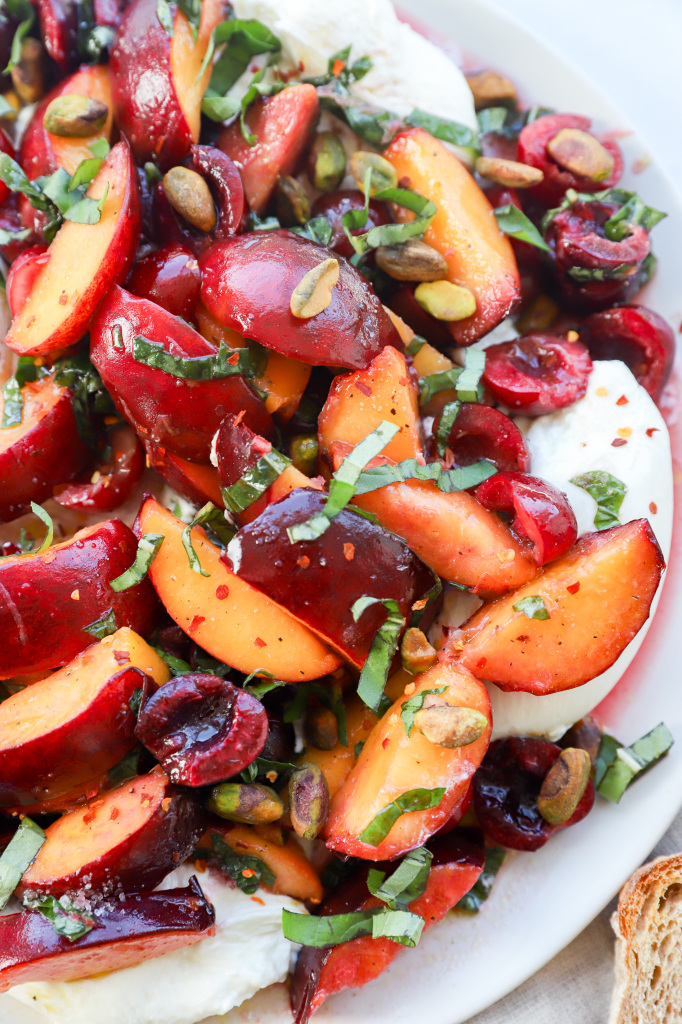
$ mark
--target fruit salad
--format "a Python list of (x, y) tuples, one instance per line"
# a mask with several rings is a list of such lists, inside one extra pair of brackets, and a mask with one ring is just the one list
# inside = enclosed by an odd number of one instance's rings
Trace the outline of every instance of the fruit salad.
[(642, 736), (613, 737), (597, 710), (639, 649), (655, 610), (671, 545), (672, 465), (668, 432), (659, 407), (674, 359), (674, 332), (638, 294), (657, 269), (651, 238), (663, 214), (622, 184), (624, 156), (609, 129), (578, 113), (525, 105), (501, 70), (479, 65), (464, 71), (396, 15), (389, 1), (303, 4), (292, 0), (4, 0), (0, 22), (0, 501), (0, 991), (56, 1024), (190, 1024), (229, 1011), (269, 985), (287, 980), (293, 1021), (303, 1024), (336, 992), (369, 984), (451, 911), (466, 944), (468, 914), (495, 914), (494, 880), (509, 851), (535, 851), (609, 801), (627, 805), (627, 788), (669, 751), (673, 738), (664, 723), (644, 722)]

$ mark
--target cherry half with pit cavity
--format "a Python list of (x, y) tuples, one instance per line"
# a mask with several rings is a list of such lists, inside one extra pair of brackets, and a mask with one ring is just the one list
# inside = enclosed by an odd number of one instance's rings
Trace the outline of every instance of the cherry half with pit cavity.
[(552, 412), (571, 404), (584, 396), (592, 364), (589, 352), (582, 343), (547, 333), (537, 333), (488, 347), (483, 380), (496, 399), (523, 415), (536, 416)]
[(500, 472), (488, 478), (477, 489), (476, 498), (486, 509), (511, 515), (511, 529), (520, 539), (530, 542), (534, 560), (540, 566), (567, 554), (576, 542), (578, 533), (576, 518), (566, 496), (546, 481), (520, 473)]
[(637, 380), (656, 401), (671, 373), (675, 350), (674, 334), (668, 323), (657, 313), (641, 305), (629, 305), (598, 312), (588, 317), (580, 329), (580, 339), (588, 348), (593, 359), (600, 360), (619, 359), (628, 366)]
[(140, 709), (135, 735), (161, 764), (173, 783), (195, 787), (215, 784), (240, 772), (260, 755), (268, 736), (268, 718), (264, 707), (255, 697), (216, 675), (197, 673), (177, 677), (166, 684), (143, 704)]
[[(493, 407), (476, 403), (462, 403), (449, 435), (447, 447), (452, 453), (456, 466), (470, 466), (482, 459), (487, 459), (503, 472), (526, 471), (530, 465), (530, 456), (521, 432), (508, 416)], [(440, 415), (433, 423), (433, 433), (436, 437), (440, 420)]]

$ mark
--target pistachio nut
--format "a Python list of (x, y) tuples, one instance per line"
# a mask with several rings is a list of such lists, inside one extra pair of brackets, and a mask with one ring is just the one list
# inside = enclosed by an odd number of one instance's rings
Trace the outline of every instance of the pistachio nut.
[(511, 160), (482, 156), (476, 160), (475, 169), (480, 176), (496, 184), (509, 188), (519, 189), (528, 188), (538, 184), (542, 181), (544, 176), (542, 171), (527, 164)]
[(295, 468), (307, 476), (313, 475), (318, 453), (318, 442), (316, 434), (311, 433), (309, 434), (299, 434), (295, 435), (291, 438), (289, 450), (289, 455)]
[(45, 69), (46, 57), (44, 47), (40, 41), (31, 37), (27, 37), (22, 40), (19, 60), (11, 70), (11, 78), (13, 86), (21, 101), (27, 105), (36, 102), (44, 96), (45, 86)]
[(564, 824), (572, 817), (588, 785), (591, 768), (590, 755), (585, 749), (569, 747), (563, 750), (544, 778), (537, 801), (538, 810), (544, 819), (552, 825)]
[(488, 726), (488, 720), (483, 713), (474, 709), (446, 704), (433, 704), (420, 710), (415, 714), (414, 723), (420, 732), (433, 744), (451, 749), (469, 745), (479, 739)]
[(424, 282), (418, 285), (414, 294), (417, 301), (422, 308), (436, 319), (450, 322), (462, 320), (472, 316), (476, 311), (476, 300), (474, 295), (468, 288), (454, 284), (446, 280), (441, 280), (430, 282)]
[(340, 186), (346, 171), (346, 154), (342, 141), (336, 133), (329, 131), (325, 131), (317, 134), (310, 148), (307, 161), (307, 173), (312, 186), (323, 193), (332, 192)]
[(306, 224), (311, 215), (311, 204), (305, 189), (295, 177), (285, 175), (278, 178), (275, 191), (276, 214), (281, 224), (286, 227), (302, 226)]
[(391, 163), (379, 154), (368, 151), (356, 151), (351, 157), (349, 163), (349, 169), (359, 189), (364, 191), (364, 184), (367, 171), (371, 169), (370, 188), (371, 197), (383, 189), (396, 187), (398, 182), (397, 172)]
[(444, 279), (448, 272), (448, 264), (440, 252), (419, 239), (411, 238), (402, 243), (378, 247), (375, 251), (376, 263), (383, 271), (396, 280), (405, 281), (430, 282)]
[(216, 228), (217, 216), (212, 196), (205, 179), (195, 171), (182, 166), (175, 166), (166, 173), (163, 179), (164, 192), (171, 206), (188, 223), (202, 232), (211, 232)]
[(339, 742), (338, 723), (336, 716), (331, 709), (324, 706), (319, 705), (308, 709), (304, 725), (304, 735), (308, 744), (320, 750), (332, 750)]
[(560, 130), (547, 144), (547, 150), (553, 160), (566, 170), (591, 181), (600, 182), (609, 178), (613, 173), (615, 161), (613, 155), (590, 133), (577, 129), (566, 128)]
[(484, 70), (478, 73), (465, 75), (467, 82), (474, 98), (474, 103), (477, 110), (485, 107), (509, 104), (516, 100), (516, 90), (512, 82), (504, 76), (493, 70)]
[(587, 751), (593, 764), (597, 758), (601, 744), (602, 732), (596, 721), (591, 715), (587, 715), (572, 726), (560, 741), (561, 745), (567, 748), (579, 748)]
[(308, 319), (325, 310), (331, 303), (333, 290), (339, 278), (340, 268), (337, 258), (330, 258), (323, 261), (306, 273), (292, 293), (290, 301), (290, 308), (293, 315), (298, 318)]
[(551, 326), (559, 311), (559, 307), (548, 295), (541, 293), (532, 300), (528, 305), (523, 307), (519, 315), (515, 321), (515, 325), (520, 335), (546, 330)]
[(303, 762), (291, 775), (288, 786), (289, 807), (292, 825), (296, 834), (305, 839), (314, 839), (321, 831), (326, 821), (329, 807), (329, 790), (326, 778), (318, 765), (313, 762)]
[(94, 135), (103, 128), (108, 116), (108, 106), (100, 100), (86, 96), (74, 94), (64, 94), (51, 101), (47, 107), (43, 119), (43, 124), (46, 130), (53, 135), (78, 138), (86, 138)]
[(275, 791), (267, 786), (256, 783), (238, 783), (224, 782), (213, 787), (207, 801), (208, 809), (220, 817), (234, 821), (251, 824), (265, 824), (275, 821), (281, 817), (284, 812), (283, 802)]
[(411, 627), (404, 633), (401, 643), (400, 651), (403, 668), (409, 673), (414, 675), (427, 671), (435, 662), (437, 658), (437, 653), (435, 649), (429, 642), (425, 634), (419, 628)]

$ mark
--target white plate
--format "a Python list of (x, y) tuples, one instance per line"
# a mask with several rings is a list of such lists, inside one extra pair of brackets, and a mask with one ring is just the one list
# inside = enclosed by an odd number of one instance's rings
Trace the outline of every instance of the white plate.
[[(679, 695), (682, 655), (674, 627), (682, 611), (682, 488), (676, 484), (677, 509), (671, 557), (661, 605), (645, 643), (614, 694), (601, 707), (601, 717), (618, 736), (629, 742), (663, 719), (680, 740), (669, 756), (626, 794), (620, 807), (601, 802), (583, 823), (557, 837), (538, 853), (516, 855), (502, 871), (485, 909), (475, 918), (450, 917), (425, 935), (416, 951), (400, 956), (381, 978), (363, 989), (345, 993), (326, 1004), (315, 1017), (316, 1024), (351, 1024), (372, 1019), (372, 1024), (400, 1024), (424, 1019), (430, 1024), (458, 1024), (505, 995), (550, 960), (583, 929), (604, 906), (667, 828), (682, 802), (682, 702)], [(534, 102), (591, 116), (608, 128), (628, 130), (633, 126), (558, 53), (502, 12), (480, 0), (402, 0), (402, 9), (415, 17), (415, 24), (458, 55), (479, 55), (482, 64), (506, 71), (522, 88), (525, 96)], [(654, 248), (661, 261), (657, 275), (641, 299), (679, 326), (680, 319), (678, 239), (682, 230), (682, 203), (666, 173), (652, 165), (637, 176), (630, 171), (635, 161), (647, 154), (643, 143), (633, 135), (621, 140), (626, 157), (625, 187), (636, 188), (650, 204), (670, 214), (654, 233)], [(222, 1024), (291, 1024), (285, 986), (276, 986), (220, 1020)], [(44, 1019), (6, 997), (0, 997), (0, 1020), (5, 1024), (35, 1024)], [(677, 481), (682, 480), (682, 425), (669, 418)], [(675, 386), (671, 387), (669, 405), (674, 408)]]

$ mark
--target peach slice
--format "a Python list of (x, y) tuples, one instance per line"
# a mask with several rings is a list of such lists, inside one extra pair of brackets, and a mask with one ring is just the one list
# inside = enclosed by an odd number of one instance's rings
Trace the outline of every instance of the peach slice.
[[(46, 96), (37, 107), (22, 139), (20, 151), (20, 163), (31, 180), (39, 176), (52, 174), (61, 165), (71, 176), (83, 160), (93, 158), (89, 145), (101, 138), (111, 142), (113, 122), (113, 106), (111, 84), (107, 65), (84, 65), (74, 74), (62, 82)], [(105, 103), (109, 111), (106, 121), (101, 129), (88, 138), (75, 138), (53, 135), (46, 130), (43, 124), (45, 111), (53, 99), (67, 94), (86, 96)]]
[[(383, 155), (394, 167), (401, 182), (435, 202), (437, 212), (423, 240), (443, 254), (448, 263), (448, 280), (473, 291), (478, 308), (472, 316), (448, 325), (457, 344), (469, 344), (488, 332), (505, 318), (520, 299), (520, 279), (510, 241), (499, 229), (490, 203), (465, 167), (445, 145), (419, 127), (397, 134)], [(414, 215), (401, 207), (394, 207), (394, 213), (398, 221), (413, 219)]]
[(146, 676), (159, 685), (171, 678), (166, 665), (140, 637), (128, 628), (123, 628), (82, 653), (58, 672), (12, 695), (0, 705), (0, 806), (7, 807), (47, 800), (65, 793), (111, 768), (133, 748), (135, 720), (128, 703), (136, 689), (141, 688)]
[[(90, 457), (90, 453), (79, 436), (73, 410), (71, 392), (55, 383), (54, 377), (50, 376), (24, 386), (22, 390), (23, 404), (21, 422), (17, 426), (0, 429), (0, 521), (8, 521), (28, 510), (31, 501), (41, 502), (52, 494), (54, 486), (72, 479)], [(0, 393), (0, 419), (3, 413), (4, 401)]]
[(203, 505), (210, 501), (218, 507), (224, 507), (217, 472), (213, 466), (188, 461), (166, 450), (160, 446), (147, 442), (145, 446), (148, 465), (155, 469), (168, 485), (192, 503)]
[(322, 750), (309, 745), (299, 757), (300, 763), (312, 761), (320, 767), (327, 781), (330, 797), (333, 798), (346, 780), (356, 761), (355, 748), (358, 743), (364, 744), (379, 719), (356, 695), (346, 701), (346, 720), (347, 746), (340, 743), (330, 750)]
[[(492, 724), (490, 702), (484, 685), (452, 658), (442, 658), (434, 667), (416, 678), (372, 730), (350, 775), (332, 800), (329, 814), (322, 836), (328, 847), (342, 854), (370, 860), (393, 859), (426, 842), (450, 817), (456, 808), (466, 797), (470, 780), (481, 762), (488, 746)], [(441, 695), (428, 695), (427, 704), (446, 704), (475, 709), (486, 716), (489, 724), (483, 734), (471, 744), (453, 749), (435, 745), (414, 726), (408, 738), (401, 714), (403, 702), (425, 691), (445, 687)], [(358, 838), (375, 817), (403, 793), (416, 789), (435, 789), (444, 788), (445, 792), (437, 806), (432, 809), (402, 813), (385, 838), (375, 847)]]
[[(386, 486), (353, 499), (353, 504), (376, 515), (382, 527), (403, 538), (414, 552), (442, 578), (469, 587), (474, 593), (499, 594), (522, 585), (537, 575), (537, 567), (529, 552), (518, 542), (501, 518), (482, 507), (473, 495), (465, 491), (444, 493), (431, 481), (408, 480)], [(331, 449), (335, 471), (353, 446), (333, 441)], [(393, 461), (380, 455), (369, 464), (369, 468)]]
[[(583, 536), (570, 553), (547, 566), (535, 580), (479, 610), (460, 630), (450, 633), (445, 650), (459, 655), (460, 663), (476, 675), (496, 683), (501, 689), (542, 695), (576, 687), (594, 678), (611, 666), (646, 621), (666, 563), (648, 521), (643, 519)], [(541, 598), (549, 618), (530, 618), (519, 605), (529, 598)]]
[(109, 186), (100, 221), (91, 225), (64, 221), (49, 248), (49, 260), (36, 278), (31, 294), (11, 326), (5, 340), (9, 348), (21, 355), (37, 355), (65, 349), (81, 338), (96, 307), (112, 284), (124, 280), (134, 258), (140, 228), (140, 212), (136, 169), (127, 142), (120, 142), (111, 151), (88, 189), (87, 195), (99, 200)]
[(203, 530), (197, 526), (192, 532), (192, 543), (203, 569), (210, 576), (204, 577), (191, 570), (181, 539), (185, 524), (149, 496), (141, 507), (136, 526), (138, 535), (148, 532), (162, 533), (165, 539), (150, 569), (149, 576), (170, 616), (198, 644), (215, 657), (246, 674), (261, 668), (288, 682), (297, 682), (318, 678), (335, 670), (341, 662), (315, 635), (281, 607), (233, 574), (221, 560), (221, 550), (206, 538)]
[(383, 450), (383, 454), (396, 462), (409, 458), (423, 459), (420, 436), (417, 386), (410, 376), (404, 356), (391, 346), (386, 346), (373, 360), (366, 370), (336, 376), (318, 421), (319, 453), (329, 459), (332, 442), (342, 441), (355, 446), (376, 428), (384, 420), (399, 425), (399, 432)]

